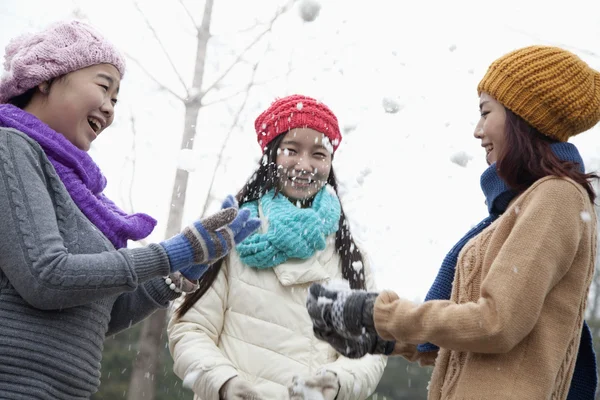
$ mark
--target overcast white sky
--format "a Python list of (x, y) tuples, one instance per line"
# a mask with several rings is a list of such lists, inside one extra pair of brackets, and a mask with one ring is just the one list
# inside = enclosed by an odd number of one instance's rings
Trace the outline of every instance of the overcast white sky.
[[(422, 300), (446, 252), (473, 225), (486, 215), (484, 200), (479, 187), (479, 176), (485, 168), (484, 152), (471, 133), (479, 116), (476, 86), (490, 63), (502, 54), (524, 45), (545, 44), (567, 46), (595, 68), (600, 70), (600, 4), (597, 0), (547, 1), (543, 0), (490, 2), (481, 1), (315, 0), (322, 6), (317, 20), (304, 24), (296, 8), (281, 17), (270, 35), (247, 56), (251, 63), (261, 58), (256, 79), (269, 82), (251, 90), (246, 108), (227, 146), (225, 167), (219, 171), (215, 194), (219, 199), (238, 190), (252, 172), (260, 154), (253, 127), (254, 118), (276, 97), (299, 92), (321, 99), (335, 111), (342, 127), (348, 128), (333, 165), (343, 186), (342, 203), (352, 222), (353, 229), (372, 260), (378, 284), (411, 299)], [(150, 240), (163, 239), (175, 169), (179, 162), (193, 170), (184, 221), (189, 224), (201, 211), (217, 155), (243, 96), (209, 107), (200, 115), (194, 152), (191, 156), (179, 153), (183, 121), (183, 105), (156, 85), (131, 61), (122, 87), (116, 123), (97, 140), (91, 152), (109, 180), (107, 194), (126, 207), (133, 155), (137, 166), (132, 187), (135, 210), (150, 213), (161, 221)], [(70, 16), (76, 8), (123, 50), (142, 62), (146, 69), (173, 90), (183, 95), (183, 88), (131, 0), (1, 0), (0, 5), (0, 48), (4, 48), (12, 36)], [(227, 67), (237, 52), (255, 37), (256, 29), (240, 35), (235, 32), (269, 19), (283, 0), (215, 0), (212, 31), (205, 85), (210, 84)], [(178, 0), (138, 0), (138, 4), (155, 27), (187, 85), (191, 82), (195, 48), (193, 27)], [(574, 139), (590, 170), (600, 168), (600, 128), (596, 128)], [(231, 93), (247, 82), (251, 66), (237, 67), (212, 98)], [(203, 1), (184, 1), (198, 21), (202, 18)], [(381, 104), (386, 97), (401, 106), (399, 113), (387, 114)], [(450, 159), (459, 154), (472, 160), (463, 168)], [(135, 117), (136, 151), (132, 152), (131, 116)]]

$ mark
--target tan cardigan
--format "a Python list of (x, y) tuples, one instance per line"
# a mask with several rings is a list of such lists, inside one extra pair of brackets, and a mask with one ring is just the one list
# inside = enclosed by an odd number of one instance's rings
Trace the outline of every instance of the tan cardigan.
[(428, 399), (566, 399), (577, 355), (589, 288), (594, 270), (596, 251), (596, 220), (593, 205), (584, 189), (572, 180), (554, 177), (547, 177), (538, 181), (513, 201), (505, 213), (490, 226), (466, 244), (459, 256), (450, 300), (436, 300), (417, 305), (402, 299), (392, 292), (381, 292), (375, 306), (375, 322), (378, 333), (384, 338), (398, 340), (394, 354), (403, 356), (410, 360), (431, 365), (435, 356), (419, 354), (415, 344), (430, 342), (440, 347), (429, 389)]

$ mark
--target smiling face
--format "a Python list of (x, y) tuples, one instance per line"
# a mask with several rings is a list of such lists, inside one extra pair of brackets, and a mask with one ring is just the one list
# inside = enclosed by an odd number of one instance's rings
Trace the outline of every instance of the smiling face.
[(92, 141), (105, 129), (112, 124), (114, 117), (114, 107), (117, 101), (120, 81), (120, 74), (114, 66), (109, 64), (99, 64), (72, 72), (55, 81), (49, 86), (47, 82), (40, 85), (39, 90), (25, 110), (36, 116), (54, 130), (63, 135), (73, 144), (80, 149), (85, 151), (89, 150)]
[(328, 138), (318, 131), (308, 128), (297, 128), (289, 131), (284, 137), (277, 151), (276, 163), (278, 167), (279, 181), (279, 191), (291, 200), (306, 200), (312, 198), (327, 182), (331, 169), (332, 154), (333, 150)]
[(474, 137), (481, 140), (481, 146), (485, 148), (486, 152), (486, 159), (489, 166), (498, 161), (498, 157), (502, 152), (506, 141), (505, 134), (506, 111), (503, 105), (488, 94), (483, 92), (480, 97), (480, 105), (479, 105), (481, 117), (475, 129)]

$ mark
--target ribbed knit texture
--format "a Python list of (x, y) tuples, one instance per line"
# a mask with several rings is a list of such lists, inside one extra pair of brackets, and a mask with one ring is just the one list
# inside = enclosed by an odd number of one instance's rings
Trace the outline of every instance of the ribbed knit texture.
[(600, 119), (600, 73), (590, 67), (576, 55), (560, 48), (547, 46), (530, 46), (513, 51), (501, 57), (493, 62), (478, 86), (478, 93), (486, 92), (538, 130), (543, 134), (565, 142), (571, 137), (592, 128)]
[[(241, 259), (246, 265), (257, 268), (270, 268), (278, 265), (292, 258), (306, 259), (312, 256), (316, 251), (325, 249), (327, 237), (338, 230), (341, 208), (339, 200), (337, 196), (330, 187), (325, 186), (317, 193), (310, 208), (298, 208), (287, 198), (281, 194), (274, 197), (274, 191), (267, 192), (260, 200), (262, 210), (268, 221), (269, 226), (267, 233), (255, 233), (237, 245), (236, 249)], [(258, 217), (258, 201), (243, 204), (242, 208), (249, 209), (252, 217)]]
[[(481, 176), (481, 187), (484, 193), (488, 207), (489, 216), (474, 227), (462, 238), (457, 242), (444, 259), (433, 284), (426, 296), (425, 301), (440, 299), (450, 299), (455, 275), (455, 270), (459, 254), (467, 242), (479, 234), (504, 212), (515, 195), (498, 175), (496, 165), (492, 164)], [(597, 385), (596, 360), (590, 331), (588, 325), (584, 322), (577, 360), (574, 372), (568, 400), (593, 400)], [(561, 160), (574, 162), (580, 166), (580, 172), (585, 171), (584, 163), (576, 147), (569, 143), (555, 143), (551, 145), (553, 151)], [(436, 351), (439, 347), (430, 343), (417, 345), (418, 351), (423, 352)]]
[(161, 277), (169, 272), (168, 258), (161, 246), (155, 244), (144, 248), (115, 250), (111, 243), (84, 215), (73, 201), (49, 160), (38, 144), (23, 133), (2, 128), (0, 132), (0, 257), (0, 344), (0, 399), (32, 399), (57, 400), (89, 399), (99, 386), (100, 364), (105, 336), (127, 328), (179, 296), (168, 288)]
[(275, 137), (292, 129), (297, 128), (310, 128), (322, 133), (330, 140), (334, 151), (338, 148), (341, 142), (342, 138), (337, 118), (329, 108), (324, 104), (310, 97), (302, 95), (291, 95), (274, 101), (269, 108), (260, 114), (255, 121), (255, 128), (257, 135), (257, 141), (263, 150)]
[(89, 25), (80, 21), (56, 22), (40, 32), (25, 34), (12, 39), (6, 47), (4, 66), (4, 73), (0, 81), (0, 103), (4, 103), (11, 99), (44, 82), (80, 69), (99, 64), (110, 64), (116, 67), (122, 78), (125, 72), (125, 59), (122, 54), (95, 29)]
[(108, 183), (97, 165), (87, 153), (77, 148), (62, 135), (55, 131), (31, 114), (9, 104), (1, 104), (0, 109), (0, 126), (16, 129), (26, 134), (37, 142), (43, 149), (75, 203), (97, 228), (101, 230), (116, 248), (122, 248), (127, 246), (127, 240), (138, 240), (144, 238), (150, 234), (156, 225), (156, 220), (148, 215), (140, 213), (132, 214), (127, 214), (102, 193)]
[(498, 399), (549, 399), (564, 400), (568, 398), (580, 347), (588, 290), (592, 281), (595, 266), (597, 239), (597, 227), (593, 204), (583, 187), (570, 179), (550, 176), (540, 179), (512, 202), (508, 209), (488, 228), (468, 242), (460, 253), (451, 298), (447, 300), (433, 300), (418, 304), (400, 298), (393, 292), (383, 291), (376, 300), (374, 318), (377, 331), (384, 339), (396, 338), (401, 346), (392, 353), (430, 362), (429, 355), (410, 354), (410, 348), (405, 344), (431, 342), (440, 346), (428, 392), (429, 400)]

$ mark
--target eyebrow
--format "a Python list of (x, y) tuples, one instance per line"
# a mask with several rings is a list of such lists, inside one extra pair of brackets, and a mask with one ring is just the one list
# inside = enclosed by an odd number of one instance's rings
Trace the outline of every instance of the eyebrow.
[[(97, 74), (97, 77), (103, 78), (107, 80), (111, 86), (114, 85), (115, 81), (110, 75), (101, 72)], [(119, 93), (119, 91), (120, 87), (118, 85), (117, 87), (117, 93)]]
[(479, 109), (481, 110), (485, 104), (489, 102), (490, 101), (486, 100), (482, 102), (479, 104)]
[[(302, 145), (298, 142), (293, 140), (285, 140), (280, 144), (294, 145), (298, 146)], [(327, 149), (324, 145), (320, 144), (314, 144), (313, 147), (316, 147), (322, 149)]]

